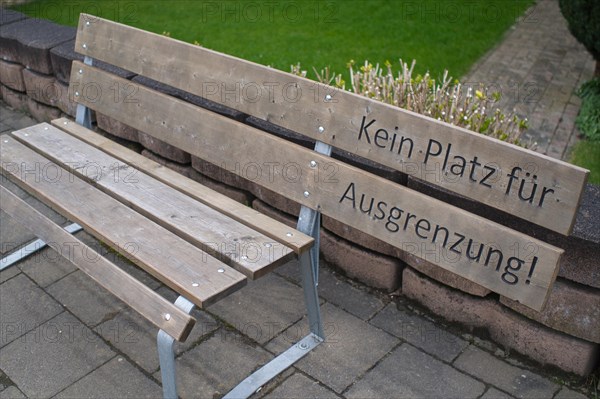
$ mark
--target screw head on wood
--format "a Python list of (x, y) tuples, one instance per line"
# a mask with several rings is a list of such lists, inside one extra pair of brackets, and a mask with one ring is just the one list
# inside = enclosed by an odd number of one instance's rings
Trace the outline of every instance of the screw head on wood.
[(325, 129), (324, 128), (323, 126), (319, 126), (318, 128), (318, 132), (321, 133), (323, 133)]
[(164, 319), (167, 321), (169, 321), (171, 319), (171, 315), (168, 313), (164, 315)]
[(332, 97), (330, 94), (327, 94), (325, 97), (325, 101), (331, 101)]
[(198, 287), (199, 285), (200, 284), (195, 282), (193, 283), (192, 284), (193, 287)]
[(219, 268), (218, 271), (219, 273), (223, 273), (226, 271), (222, 268)]
[(87, 49), (87, 44), (84, 43), (82, 46), (84, 49)]
[(313, 160), (314, 161), (310, 161), (310, 166), (314, 168), (315, 166), (316, 168), (317, 162)]
[(309, 197), (310, 195), (311, 194), (307, 191), (304, 191), (303, 195), (305, 196), (303, 197)]
[(291, 237), (294, 235), (290, 232), (289, 232), (287, 233), (286, 234), (287, 237)]

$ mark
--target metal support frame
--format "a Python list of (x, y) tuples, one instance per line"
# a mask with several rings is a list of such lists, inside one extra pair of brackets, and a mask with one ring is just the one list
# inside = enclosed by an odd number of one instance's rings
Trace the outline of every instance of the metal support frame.
[[(19, 261), (26, 258), (42, 249), (47, 245), (42, 239), (37, 239), (21, 247), (0, 260), (0, 271), (4, 270)], [(73, 223), (63, 228), (68, 232), (73, 234), (83, 229), (82, 227), (76, 223)]]
[[(299, 256), (299, 260), (302, 276), (302, 283), (309, 325), (310, 333), (305, 337), (245, 379), (225, 396), (224, 399), (248, 398), (264, 385), (310, 352), (325, 340), (324, 330), (320, 310), (319, 300), (317, 291), (319, 270), (320, 224), (320, 212), (302, 205), (297, 224), (297, 230), (313, 237), (315, 241), (313, 247)], [(330, 157), (332, 147), (324, 143), (317, 141), (315, 145), (315, 151)]]
[[(91, 110), (83, 104), (78, 103), (76, 110), (76, 123), (77, 123), (91, 130), (92, 126)], [(84, 64), (92, 66), (93, 62), (92, 58), (88, 56), (84, 56)], [(83, 90), (79, 95), (84, 95)], [(84, 89), (79, 89), (82, 90)]]
[[(174, 338), (161, 329), (157, 335), (157, 347), (158, 351), (163, 390), (163, 399), (178, 399), (177, 391), (176, 370), (174, 348)], [(175, 302), (175, 305), (184, 311), (189, 314), (194, 309), (194, 304), (182, 296), (179, 296)]]

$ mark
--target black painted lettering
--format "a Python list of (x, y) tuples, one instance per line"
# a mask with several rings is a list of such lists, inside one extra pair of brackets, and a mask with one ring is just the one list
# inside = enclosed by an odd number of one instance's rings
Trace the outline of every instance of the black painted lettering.
[(454, 243), (450, 248), (450, 251), (454, 252), (458, 254), (461, 254), (460, 248), (457, 249), (457, 248), (462, 242), (465, 238), (465, 236), (459, 233), (456, 233), (455, 231), (454, 235), (459, 237), (459, 240)]
[(377, 211), (378, 213), (374, 215), (374, 218), (377, 220), (383, 220), (385, 217), (386, 211), (385, 213), (385, 208), (387, 208), (387, 203), (383, 201), (379, 201), (377, 205)]
[(471, 164), (471, 168), (469, 176), (469, 179), (472, 181), (476, 181), (478, 180), (474, 177), (477, 167), (477, 166), (481, 166), (481, 163), (477, 162), (478, 158), (476, 155), (469, 163)]
[[(519, 198), (522, 200), (531, 204), (535, 195), (535, 193), (537, 189), (537, 181), (536, 183), (537, 176), (533, 175), (531, 192), (530, 190), (529, 196), (526, 197), (524, 194), (524, 190), (526, 182), (526, 179), (522, 179), (520, 183), (518, 194)], [(530, 177), (530, 173), (526, 173), (526, 177)]]
[[(341, 198), (339, 202), (341, 203), (346, 199), (350, 200), (352, 203), (352, 208), (355, 209), (355, 184), (351, 182), (345, 192)], [(352, 195), (348, 196), (349, 192)]]
[(425, 235), (422, 235), (420, 232), (421, 229), (425, 231), (425, 232), (429, 232), (431, 230), (431, 226), (429, 221), (425, 219), (420, 219), (416, 224), (415, 231), (418, 237), (423, 238), (421, 239), (425, 239), (429, 238)]
[(377, 121), (374, 119), (370, 121), (366, 126), (365, 124), (366, 120), (366, 116), (363, 116), (359, 133), (358, 139), (360, 142), (361, 138), (362, 140), (363, 132), (367, 142), (371, 145), (371, 141), (367, 129), (368, 128), (373, 124)]
[(437, 242), (437, 236), (439, 231), (443, 231), (444, 233), (443, 247), (445, 248), (447, 245), (449, 233), (448, 229), (439, 225), (436, 225), (436, 226), (432, 240), (432, 244), (433, 243)]
[(404, 223), (403, 230), (405, 230), (406, 231), (409, 221), (414, 218), (416, 219), (416, 215), (414, 215), (409, 212), (408, 212)]
[(524, 261), (516, 257), (512, 257), (508, 259), (506, 267), (504, 268), (504, 272), (501, 276), (501, 278), (504, 282), (508, 284), (513, 285), (517, 284), (519, 280), (517, 275), (513, 272), (519, 271), (524, 263)]
[(394, 233), (398, 231), (399, 230), (399, 226), (396, 222), (402, 216), (403, 210), (396, 207), (390, 208), (390, 212), (386, 223), (385, 226), (387, 230)]
[(493, 255), (497, 255), (497, 262), (495, 270), (499, 271), (501, 265), (503, 260), (503, 254), (501, 250), (495, 249), (489, 247), (487, 253), (485, 262), (485, 266), (488, 266), (490, 262)]
[(364, 209), (363, 206), (364, 201), (365, 197), (365, 194), (362, 194), (361, 197), (359, 208), (361, 211), (362, 212), (367, 214), (370, 215), (372, 211), (374, 203), (374, 199), (372, 196), (371, 198), (368, 209)]
[(398, 153), (400, 155), (402, 150), (404, 147), (404, 143), (407, 142), (409, 146), (408, 151), (407, 158), (411, 159), (412, 155), (414, 144), (413, 140), (410, 138), (406, 138), (403, 136), (400, 142), (400, 143), (397, 154)]
[(462, 177), (464, 173), (466, 165), (466, 159), (461, 156), (454, 156), (453, 159), (455, 161), (459, 159), (460, 163), (454, 163), (450, 168), (451, 173), (452, 173), (457, 176), (461, 176)]
[[(440, 155), (442, 151), (442, 144), (437, 141), (433, 139), (430, 139), (428, 143), (428, 144), (424, 161), (424, 164), (427, 164), (430, 156), (435, 156), (433, 157)], [(434, 150), (433, 148), (434, 144), (437, 148)]]
[(474, 242), (473, 239), (469, 239), (468, 245), (467, 246), (466, 255), (469, 260), (472, 260), (478, 263), (480, 259), (482, 254), (484, 245), (481, 242), (479, 245), (479, 249), (477, 253), (477, 255), (472, 255), (472, 247)]
[[(387, 144), (387, 142), (389, 138), (388, 132), (384, 129), (378, 129), (375, 134), (374, 138), (374, 142), (377, 147), (381, 148), (385, 148)], [(382, 145), (378, 142), (383, 141), (384, 144)]]
[(543, 187), (542, 194), (539, 201), (538, 206), (540, 207), (542, 206), (544, 201), (547, 194), (553, 193), (555, 192), (554, 189), (548, 189), (547, 187)]
[(485, 170), (488, 172), (479, 183), (480, 184), (490, 188), (492, 187), (491, 184), (485, 182), (495, 173), (496, 170), (492, 167), (485, 165), (484, 167), (484, 171)]

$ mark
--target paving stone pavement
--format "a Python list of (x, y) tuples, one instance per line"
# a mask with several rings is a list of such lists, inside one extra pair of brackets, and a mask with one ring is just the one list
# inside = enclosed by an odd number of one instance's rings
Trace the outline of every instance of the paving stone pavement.
[(498, 107), (503, 110), (510, 111), (515, 110), (518, 115), (529, 119), (529, 127), (524, 136), (525, 141), (537, 142), (537, 151), (558, 159), (569, 160), (569, 149), (578, 141), (578, 132), (574, 123), (580, 107), (580, 100), (574, 93), (574, 89), (593, 77), (595, 63), (592, 57), (585, 49), (569, 32), (566, 21), (560, 12), (557, 0), (538, 0), (518, 23), (513, 26), (500, 43), (480, 60), (462, 80), (466, 84), (476, 85), (480, 82), (499, 91), (503, 95)]
[[(430, 316), (400, 296), (382, 294), (349, 281), (324, 265), (320, 277), (320, 296), (328, 340), (254, 396), (258, 398), (535, 398), (574, 399), (598, 397), (593, 384), (547, 369), (504, 351), (485, 339), (475, 337)], [(49, 248), (0, 273), (0, 398), (155, 398), (161, 396), (160, 375), (155, 345), (156, 329)], [(176, 345), (180, 393), (183, 398), (218, 397), (307, 331), (297, 262), (290, 262), (269, 276), (255, 282), (205, 310), (195, 310), (196, 326), (186, 343)], [(591, 58), (568, 33), (555, 0), (541, 0), (471, 72), (464, 81), (495, 83), (504, 91), (504, 106), (530, 116), (530, 136), (538, 142), (538, 150), (558, 158), (564, 157), (577, 136), (573, 124), (580, 103), (572, 90), (591, 76), (593, 65)], [(0, 254), (6, 254), (34, 236), (0, 211)], [(0, 103), (0, 135), (35, 124), (35, 120)], [(171, 301), (176, 294), (144, 272), (106, 250), (103, 254)], [(0, 183), (59, 223), (67, 222), (60, 216), (3, 178)], [(83, 231), (76, 236), (98, 250), (103, 246)]]
[[(320, 279), (320, 291), (327, 341), (256, 394), (256, 398), (550, 398), (558, 399), (594, 397), (585, 381), (547, 369), (505, 352), (490, 342), (473, 336), (428, 315), (401, 297), (386, 295), (348, 281), (324, 264)], [(157, 398), (161, 396), (161, 380), (155, 343), (157, 329), (51, 250), (47, 248), (0, 273), (0, 399), (19, 398)], [(251, 372), (275, 356), (307, 332), (297, 262), (293, 261), (205, 310), (194, 310), (198, 322), (188, 340), (176, 346), (180, 397), (185, 398), (220, 397)], [(99, 242), (84, 232), (78, 232), (78, 237), (171, 301), (177, 297), (175, 293), (130, 263), (103, 248)], [(25, 228), (14, 223), (6, 213), (0, 213), (1, 253), (7, 253), (33, 237)], [(0, 121), (5, 129), (0, 134), (35, 124), (34, 120), (0, 103)], [(4, 178), (0, 183), (59, 223), (67, 223), (64, 219)]]

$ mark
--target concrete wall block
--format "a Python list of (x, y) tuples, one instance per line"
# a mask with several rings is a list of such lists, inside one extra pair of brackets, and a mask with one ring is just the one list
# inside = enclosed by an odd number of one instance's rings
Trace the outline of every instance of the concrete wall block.
[(30, 97), (27, 97), (27, 103), (28, 111), (32, 116), (35, 119), (40, 122), (49, 122), (60, 117), (62, 112), (57, 108), (41, 103), (36, 101)]
[(344, 271), (346, 275), (367, 285), (390, 292), (395, 290), (400, 286), (402, 271), (404, 267), (404, 263), (400, 260), (373, 252), (355, 245), (350, 242), (338, 237), (334, 234), (322, 228), (321, 235), (321, 251), (325, 260), (330, 264), (334, 265)]
[(190, 164), (191, 160), (190, 154), (182, 150), (141, 131), (138, 131), (138, 141), (146, 148), (154, 153), (172, 161), (182, 164)]
[[(56, 80), (53, 75), (41, 74), (24, 68), (23, 72), (23, 76), (28, 96), (41, 103), (55, 107), (58, 107), (59, 100), (63, 93), (59, 93), (62, 87), (58, 85)], [(68, 92), (64, 94), (68, 96)]]
[(28, 69), (41, 73), (48, 74), (52, 74), (53, 70), (50, 57), (50, 50), (55, 47), (67, 41), (75, 38), (77, 28), (59, 25), (47, 20), (30, 18), (32, 19), (26, 19), (3, 26), (0, 32), (0, 56), (6, 60), (20, 63)]
[(76, 115), (77, 103), (74, 102), (69, 95), (69, 86), (66, 84), (56, 79), (56, 85), (58, 86), (60, 95), (58, 99), (57, 105), (60, 110), (71, 117), (75, 118)]
[(22, 92), (26, 90), (25, 84), (23, 78), (22, 72), (24, 68), (21, 64), (14, 63), (0, 60), (0, 83), (14, 90)]
[(189, 177), (194, 180), (206, 186), (211, 189), (229, 197), (245, 205), (250, 206), (254, 198), (251, 194), (247, 192), (228, 185), (212, 179), (198, 172), (194, 169), (188, 166), (189, 170)]
[(0, 85), (0, 91), (2, 95), (3, 100), (12, 108), (16, 110), (28, 112), (28, 105), (27, 103), (28, 99), (27, 95), (21, 92), (16, 91), (4, 85)]
[(500, 302), (515, 311), (527, 317), (551, 328), (591, 342), (600, 343), (600, 290), (586, 287), (565, 280), (559, 279), (555, 283), (550, 293), (549, 298), (542, 312), (537, 312), (515, 301), (505, 297), (500, 297)]
[(138, 131), (135, 129), (113, 118), (97, 112), (96, 115), (98, 127), (114, 136), (134, 142), (139, 142), (138, 135)]
[(426, 307), (435, 314), (439, 315), (450, 321), (460, 323), (472, 328), (483, 328), (487, 330), (494, 341), (523, 354), (540, 363), (557, 367), (563, 370), (583, 376), (589, 375), (598, 360), (600, 345), (555, 331), (536, 322), (526, 318), (504, 307), (494, 299), (473, 297), (435, 282), (417, 272), (408, 266), (403, 273), (402, 293), (408, 297), (416, 301)]

